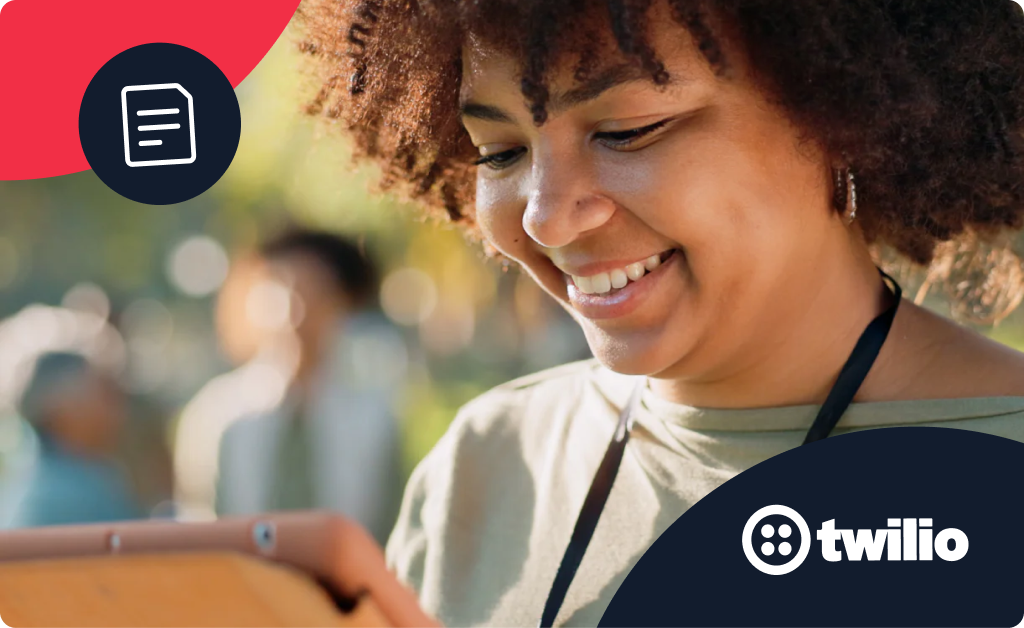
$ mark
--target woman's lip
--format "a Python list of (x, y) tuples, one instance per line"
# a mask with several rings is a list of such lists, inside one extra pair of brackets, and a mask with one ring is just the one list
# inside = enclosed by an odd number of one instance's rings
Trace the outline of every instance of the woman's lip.
[(683, 257), (681, 251), (675, 250), (666, 260), (653, 271), (647, 273), (639, 281), (631, 281), (624, 287), (616, 291), (601, 295), (583, 293), (577, 288), (568, 275), (564, 275), (567, 285), (569, 302), (580, 314), (591, 319), (605, 319), (621, 317), (629, 314), (639, 307), (648, 295), (657, 288), (658, 284), (663, 281), (669, 268), (675, 268)]

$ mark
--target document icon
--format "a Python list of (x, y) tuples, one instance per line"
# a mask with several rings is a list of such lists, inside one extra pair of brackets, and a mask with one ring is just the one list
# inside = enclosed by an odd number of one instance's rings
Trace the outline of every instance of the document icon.
[(196, 145), (192, 96), (178, 83), (126, 86), (121, 91), (122, 116), (124, 139), (125, 162), (130, 167), (189, 164), (196, 160)]

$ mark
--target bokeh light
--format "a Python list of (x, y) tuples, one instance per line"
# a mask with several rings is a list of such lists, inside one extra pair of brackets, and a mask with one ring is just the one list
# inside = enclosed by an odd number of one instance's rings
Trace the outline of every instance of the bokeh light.
[(95, 284), (88, 282), (84, 282), (75, 285), (65, 294), (62, 300), (62, 304), (65, 308), (90, 313), (102, 319), (106, 319), (110, 314), (110, 301), (104, 290)]
[(214, 239), (205, 235), (195, 235), (184, 240), (175, 247), (170, 256), (168, 266), (168, 276), (173, 285), (184, 294), (195, 297), (207, 296), (217, 290), (225, 280), (229, 265), (228, 257), (223, 247)]
[(393, 321), (401, 325), (410, 326), (417, 325), (429, 317), (437, 305), (438, 293), (436, 284), (429, 274), (416, 268), (406, 267), (394, 271), (385, 277), (381, 289), (381, 305), (385, 314)]

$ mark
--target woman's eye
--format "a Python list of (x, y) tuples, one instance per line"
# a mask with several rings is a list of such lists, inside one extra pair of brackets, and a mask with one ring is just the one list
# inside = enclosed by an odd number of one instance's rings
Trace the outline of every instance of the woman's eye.
[[(671, 121), (666, 119), (647, 126), (621, 131), (598, 132), (594, 134), (594, 138), (609, 146), (616, 148), (622, 148), (627, 147), (644, 137), (658, 130)], [(524, 146), (511, 149), (488, 155), (481, 156), (472, 163), (478, 166), (482, 165), (494, 170), (500, 170), (510, 167), (527, 151)]]
[(663, 120), (650, 125), (629, 130), (609, 132), (601, 132), (595, 133), (594, 137), (603, 143), (615, 147), (620, 147), (627, 146), (647, 135), (657, 130), (667, 124), (670, 120)]
[(482, 156), (473, 162), (476, 165), (484, 165), (493, 170), (500, 170), (508, 167), (514, 163), (527, 150), (523, 147), (516, 148), (489, 155)]

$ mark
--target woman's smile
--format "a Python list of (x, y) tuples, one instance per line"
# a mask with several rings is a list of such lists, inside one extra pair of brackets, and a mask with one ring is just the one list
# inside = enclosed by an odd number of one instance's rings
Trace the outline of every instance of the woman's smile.
[(682, 263), (683, 253), (678, 249), (670, 249), (630, 263), (608, 262), (594, 262), (574, 268), (561, 268), (566, 288), (566, 298), (573, 308), (588, 319), (607, 319), (627, 316), (645, 303), (651, 293), (657, 291), (662, 282), (673, 280), (667, 275), (677, 275), (678, 265)]

